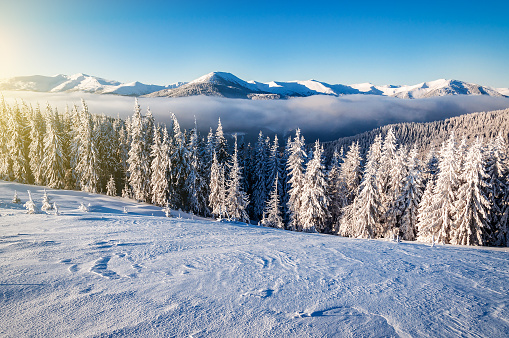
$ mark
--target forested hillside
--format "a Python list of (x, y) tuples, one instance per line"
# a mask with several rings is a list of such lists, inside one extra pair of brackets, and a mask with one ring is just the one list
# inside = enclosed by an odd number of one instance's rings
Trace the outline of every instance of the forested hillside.
[(189, 131), (181, 129), (174, 114), (170, 126), (157, 124), (149, 109), (144, 116), (136, 100), (133, 115), (126, 120), (91, 114), (84, 100), (81, 107), (75, 106), (60, 113), (49, 104), (43, 109), (22, 103), (11, 106), (0, 102), (0, 178), (24, 183), (33, 183), (59, 189), (73, 189), (117, 195), (197, 214), (246, 222), (253, 220), (261, 225), (297, 231), (318, 232), (358, 238), (385, 238), (468, 245), (508, 245), (509, 194), (507, 144), (509, 110), (473, 114), (433, 123), (393, 125), (328, 145), (327, 149), (334, 149), (329, 160), (324, 155), (324, 147), (317, 141), (313, 147), (307, 147), (299, 130), (281, 146), (276, 135), (272, 140), (260, 132), (257, 142), (253, 145), (225, 138), (220, 119), (215, 133), (211, 128), (207, 136), (201, 136), (195, 127)]

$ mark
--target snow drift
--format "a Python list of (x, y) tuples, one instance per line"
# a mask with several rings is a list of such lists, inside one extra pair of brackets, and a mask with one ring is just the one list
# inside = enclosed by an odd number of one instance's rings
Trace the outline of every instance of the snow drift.
[[(422, 336), (426, 337), (447, 336), (504, 337), (509, 335), (509, 249), (478, 248), (391, 242), (376, 240), (359, 240), (315, 234), (299, 233), (235, 223), (216, 222), (173, 211), (173, 218), (166, 218), (160, 208), (123, 199), (72, 191), (47, 190), (49, 198), (58, 205), (61, 215), (56, 217), (53, 211), (28, 215), (22, 205), (28, 198), (27, 189), (31, 191), (33, 199), (40, 208), (44, 188), (0, 181), (0, 309), (3, 316), (0, 334), (4, 336), (92, 336), (129, 335), (214, 337), (235, 336), (241, 337), (283, 336), (292, 337), (315, 336)], [(11, 203), (16, 189), (22, 204)], [(91, 204), (88, 212), (78, 210), (81, 203)]]

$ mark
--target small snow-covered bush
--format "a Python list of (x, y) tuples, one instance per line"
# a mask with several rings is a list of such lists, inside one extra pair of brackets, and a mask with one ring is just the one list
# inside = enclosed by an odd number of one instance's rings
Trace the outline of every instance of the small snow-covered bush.
[(14, 196), (12, 200), (12, 203), (19, 204), (21, 202), (18, 196), (17, 191), (15, 191)]
[(43, 198), (42, 201), (42, 205), (41, 210), (44, 211), (51, 210), (53, 208), (50, 202), (50, 199), (48, 195), (47, 194), (46, 190), (44, 190)]
[(29, 214), (33, 214), (37, 213), (37, 208), (31, 196), (31, 193), (28, 189), (28, 194), (29, 198), (27, 202), (24, 205), (24, 206), (27, 210), (28, 215)]

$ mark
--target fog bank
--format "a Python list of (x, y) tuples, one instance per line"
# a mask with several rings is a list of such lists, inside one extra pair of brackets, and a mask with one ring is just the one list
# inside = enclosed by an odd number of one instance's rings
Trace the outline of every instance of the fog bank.
[[(220, 117), (226, 133), (247, 133), (250, 140), (255, 138), (260, 129), (269, 134), (278, 133), (280, 137), (297, 128), (301, 129), (307, 141), (311, 142), (318, 138), (322, 141), (330, 141), (340, 137), (354, 135), (386, 124), (402, 122), (427, 122), (474, 112), (509, 108), (509, 98), (500, 98), (485, 96), (450, 96), (412, 100), (370, 95), (352, 95), (340, 97), (318, 96), (303, 98), (294, 98), (286, 100), (274, 100), (262, 101), (199, 96), (179, 98), (138, 98), (143, 112), (149, 107), (158, 122), (169, 123), (171, 111), (176, 115), (183, 128), (192, 128), (195, 116), (201, 133), (208, 131), (211, 126), (214, 130)], [(91, 113), (103, 113), (110, 116), (125, 118), (133, 113), (134, 97), (80, 93), (50, 93), (16, 92), (2, 92), (9, 105), (21, 99), (33, 105), (39, 103), (42, 107), (48, 103), (62, 111), (68, 106), (75, 104), (81, 107), (81, 98), (85, 99)]]

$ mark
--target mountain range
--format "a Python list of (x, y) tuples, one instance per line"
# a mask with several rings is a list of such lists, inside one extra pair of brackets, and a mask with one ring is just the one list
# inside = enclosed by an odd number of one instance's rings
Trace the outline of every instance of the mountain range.
[(43, 92), (73, 92), (78, 91), (99, 94), (113, 94), (127, 96), (165, 97), (185, 97), (199, 95), (233, 98), (254, 99), (283, 99), (295, 97), (306, 97), (316, 95), (342, 96), (356, 94), (387, 96), (405, 99), (414, 99), (453, 95), (485, 95), (495, 97), (509, 97), (509, 88), (494, 88), (457, 80), (449, 80), (443, 79), (411, 85), (383, 85), (379, 86), (369, 83), (354, 84), (350, 85), (337, 84), (333, 85), (315, 80), (280, 82), (273, 81), (265, 83), (254, 81), (245, 81), (230, 73), (222, 72), (212, 72), (190, 82), (178, 82), (164, 86), (160, 85), (145, 84), (138, 82), (122, 83), (80, 73), (70, 76), (61, 74), (53, 76), (22, 76), (0, 80), (0, 90), (16, 91), (21, 90)]

